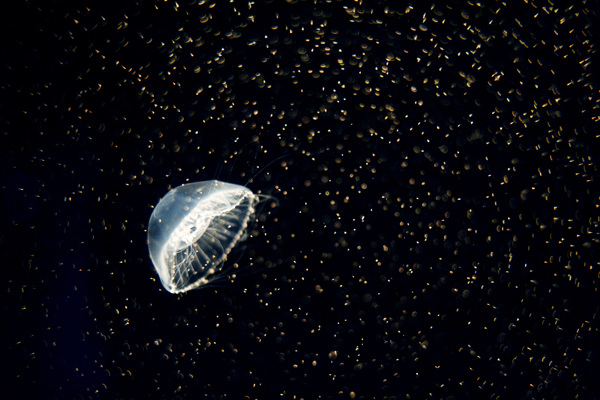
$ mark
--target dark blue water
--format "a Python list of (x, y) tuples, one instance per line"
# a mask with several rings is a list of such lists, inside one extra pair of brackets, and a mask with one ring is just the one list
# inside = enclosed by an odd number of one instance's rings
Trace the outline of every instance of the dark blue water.
[[(275, 398), (452, 399), (593, 398), (598, 364), (599, 302), (597, 120), (599, 97), (591, 65), (599, 57), (591, 39), (599, 15), (582, 1), (567, 9), (536, 2), (510, 6), (492, 2), (407, 7), (386, 3), (369, 6), (354, 2), (271, 2), (198, 4), (166, 1), (94, 6), (31, 3), (0, 11), (0, 185), (1, 191), (0, 248), (3, 264), (1, 304), (2, 338), (2, 392), (5, 399), (40, 398)], [(219, 179), (244, 185), (262, 167), (282, 156), (247, 185), (252, 191), (277, 198), (277, 207), (260, 209), (244, 246), (231, 261), (238, 278), (180, 296), (164, 291), (147, 253), (146, 228), (153, 206), (170, 189), (186, 182)]]

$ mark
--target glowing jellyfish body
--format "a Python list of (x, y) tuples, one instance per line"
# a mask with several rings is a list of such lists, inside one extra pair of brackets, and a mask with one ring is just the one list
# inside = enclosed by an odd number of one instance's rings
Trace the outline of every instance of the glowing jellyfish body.
[(247, 226), (260, 198), (246, 187), (216, 180), (211, 180), (181, 185), (171, 190), (159, 201), (150, 218), (148, 228), (148, 244), (151, 259), (165, 289), (172, 293), (181, 293), (204, 285), (218, 277), (227, 256), (237, 243), (244, 239)]

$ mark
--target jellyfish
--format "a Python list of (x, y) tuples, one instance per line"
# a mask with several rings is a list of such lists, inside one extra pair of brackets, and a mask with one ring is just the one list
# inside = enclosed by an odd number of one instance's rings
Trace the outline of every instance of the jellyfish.
[(148, 226), (148, 245), (151, 260), (165, 289), (171, 293), (182, 293), (205, 285), (224, 275), (223, 264), (234, 247), (247, 236), (246, 231), (249, 221), (255, 213), (255, 207), (262, 197), (244, 186), (213, 180), (182, 184), (168, 192), (159, 202), (151, 214)]

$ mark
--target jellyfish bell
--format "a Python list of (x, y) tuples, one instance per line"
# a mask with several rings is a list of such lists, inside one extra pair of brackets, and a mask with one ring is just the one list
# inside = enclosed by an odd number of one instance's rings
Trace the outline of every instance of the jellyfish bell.
[[(241, 276), (241, 272), (249, 268), (248, 275), (276, 265), (260, 256), (259, 266), (253, 263), (244, 267), (230, 261), (232, 255), (246, 247), (240, 244), (260, 230), (254, 230), (255, 225), (264, 222), (266, 215), (278, 209), (279, 199), (267, 194), (255, 193), (247, 186), (259, 176), (268, 175), (265, 171), (278, 161), (291, 156), (286, 154), (272, 160), (247, 179), (244, 185), (225, 182), (217, 179), (183, 184), (169, 191), (158, 203), (151, 214), (148, 226), (148, 245), (151, 260), (164, 288), (171, 293), (181, 293)], [(287, 171), (288, 163), (282, 161), (282, 167)], [(264, 213), (264, 207), (270, 204), (268, 213)], [(244, 171), (244, 176), (252, 170), (249, 168)], [(311, 157), (309, 153), (302, 154)]]
[(249, 223), (254, 217), (257, 204), (271, 196), (257, 195), (245, 186), (214, 180), (183, 184), (169, 191), (159, 202), (151, 214), (148, 226), (148, 244), (151, 260), (165, 289), (172, 293), (182, 293), (209, 284), (229, 273), (223, 266), (228, 256), (237, 245), (246, 238)]

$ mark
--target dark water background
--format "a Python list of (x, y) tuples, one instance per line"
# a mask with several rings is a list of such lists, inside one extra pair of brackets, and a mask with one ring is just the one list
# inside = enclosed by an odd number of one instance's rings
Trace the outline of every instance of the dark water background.
[[(0, 183), (2, 207), (0, 218), (2, 353), (0, 357), (2, 398), (329, 399), (591, 399), (597, 397), (600, 271), (598, 245), (600, 228), (598, 178), (599, 117), (597, 3), (578, 0), (567, 8), (547, 2), (456, 2), (419, 6), (401, 2), (299, 1), (240, 2), (154, 1), (118, 3), (23, 2), (0, 10)], [(181, 295), (168, 294), (160, 285), (147, 253), (145, 228), (153, 206), (171, 188), (186, 182), (217, 178), (241, 184), (280, 155), (247, 186), (278, 199), (279, 207), (260, 210), (249, 238), (233, 259), (247, 272), (231, 282)]]

